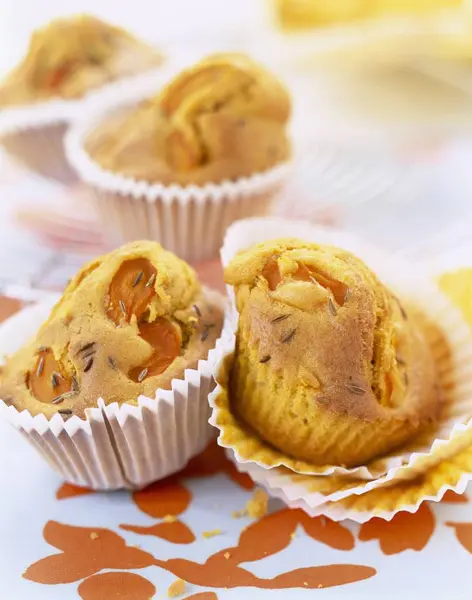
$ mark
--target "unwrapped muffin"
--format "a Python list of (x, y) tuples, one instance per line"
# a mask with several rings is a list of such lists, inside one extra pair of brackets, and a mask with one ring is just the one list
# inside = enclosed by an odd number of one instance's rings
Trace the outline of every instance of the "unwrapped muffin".
[(222, 324), (221, 303), (215, 302), (215, 296), (201, 289), (193, 269), (155, 242), (136, 242), (89, 263), (75, 276), (35, 337), (8, 360), (1, 375), (0, 397), (19, 411), (26, 410), (32, 415), (42, 414), (49, 418), (58, 413), (66, 417), (73, 415), (83, 418), (87, 408), (96, 407), (99, 397), (108, 405), (112, 403), (138, 405), (139, 396), (154, 398), (158, 388), (169, 390), (173, 379), (183, 378), (185, 369), (194, 369), (200, 359), (205, 359), (219, 336)]
[(432, 355), (422, 331), (422, 322), (416, 311), (410, 311), (385, 287), (362, 261), (346, 251), (295, 239), (282, 239), (258, 244), (236, 255), (225, 270), (225, 281), (233, 286), (239, 318), (235, 355), (229, 381), (229, 394), (232, 412), (264, 440), (290, 457), (319, 465), (357, 466), (394, 449), (415, 436), (438, 419), (443, 401)]
[(241, 54), (217, 54), (208, 57), (180, 74), (158, 94), (134, 107), (123, 110), (106, 118), (86, 139), (86, 149), (94, 160), (107, 170), (148, 182), (185, 185), (191, 183), (199, 185), (236, 179), (265, 171), (290, 158), (290, 146), (286, 128), (290, 113), (290, 100), (286, 88), (271, 73), (248, 57)]
[(157, 66), (162, 62), (162, 56), (153, 48), (135, 38), (121, 28), (115, 27), (89, 15), (82, 15), (73, 17), (57, 19), (33, 33), (26, 57), (8, 76), (0, 87), (0, 107), (25, 105), (57, 97), (67, 99), (80, 98), (93, 89), (120, 78), (136, 74)]

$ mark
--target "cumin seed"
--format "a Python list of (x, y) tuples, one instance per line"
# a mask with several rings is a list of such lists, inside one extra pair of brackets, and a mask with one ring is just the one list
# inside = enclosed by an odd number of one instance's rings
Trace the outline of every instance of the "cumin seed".
[(79, 349), (78, 353), (82, 353), (87, 351), (95, 346), (95, 342), (90, 342), (86, 344), (80, 349)]
[(272, 325), (273, 324), (278, 323), (283, 321), (291, 316), (291, 314), (284, 314), (286, 315), (281, 315), (271, 320)]
[(155, 274), (152, 274), (148, 280), (145, 285), (145, 287), (151, 287), (153, 284), (155, 280), (156, 276)]
[(195, 312), (200, 319), (202, 315), (199, 307), (195, 304), (194, 303), (193, 307), (195, 311)]
[(94, 358), (93, 356), (89, 358), (84, 367), (84, 373), (88, 372), (92, 367), (93, 365)]
[(44, 356), (41, 356), (37, 367), (36, 373), (37, 377), (40, 377), (43, 371), (44, 365)]
[(330, 297), (328, 301), (328, 303), (329, 309), (332, 315), (335, 316), (337, 315), (337, 311), (333, 301), (331, 297)]
[(264, 356), (262, 359), (260, 359), (259, 363), (263, 364), (268, 362), (269, 360), (270, 362), (271, 356), (269, 355)]
[(294, 328), (280, 341), (283, 343), (287, 343), (291, 341), (295, 335), (295, 334), (297, 330), (298, 329)]
[(75, 376), (72, 376), (71, 381), (71, 390), (75, 392), (78, 392), (79, 388), (77, 380)]
[(347, 383), (345, 387), (349, 390), (348, 391), (356, 395), (363, 395), (366, 393), (365, 389), (360, 386), (353, 383)]
[(146, 368), (139, 373), (138, 378), (138, 382), (142, 382), (147, 375), (148, 373), (148, 369)]
[(144, 274), (144, 271), (140, 271), (136, 277), (133, 283), (133, 287), (136, 287), (140, 282)]

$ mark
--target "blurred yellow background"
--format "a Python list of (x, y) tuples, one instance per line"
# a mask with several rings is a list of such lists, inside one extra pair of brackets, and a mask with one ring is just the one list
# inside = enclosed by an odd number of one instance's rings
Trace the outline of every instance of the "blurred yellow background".
[(440, 9), (461, 7), (467, 4), (462, 0), (275, 0), (278, 22), (284, 29), (291, 30), (304, 29), (348, 22), (349, 21), (395, 14), (423, 14)]

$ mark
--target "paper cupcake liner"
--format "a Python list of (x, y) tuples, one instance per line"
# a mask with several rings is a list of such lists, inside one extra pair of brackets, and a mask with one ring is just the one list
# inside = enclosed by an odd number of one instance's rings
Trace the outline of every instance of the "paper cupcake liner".
[(66, 184), (70, 184), (79, 180), (75, 171), (69, 164), (64, 150), (64, 137), (69, 124), (80, 118), (87, 106), (99, 104), (101, 100), (117, 94), (125, 94), (130, 87), (144, 85), (151, 76), (156, 77), (155, 72), (152, 72), (125, 78), (105, 85), (82, 98), (75, 100), (53, 99), (28, 105), (0, 108), (0, 143), (7, 152), (33, 172)]
[[(323, 515), (335, 521), (349, 519), (359, 523), (364, 523), (375, 517), (389, 521), (399, 512), (415, 513), (424, 501), (440, 502), (447, 491), (451, 490), (458, 494), (463, 494), (468, 484), (472, 479), (472, 447), (468, 446), (465, 450), (438, 464), (419, 478), (377, 488), (362, 495), (353, 494), (336, 502), (328, 502), (312, 506), (303, 498), (296, 500), (290, 499), (282, 489), (269, 487), (262, 481), (254, 480), (265, 488), (269, 494), (281, 500), (291, 508), (300, 508), (313, 517)], [(247, 473), (247, 466), (232, 460), (241, 472)], [(332, 479), (326, 476), (325, 480)]]
[[(212, 371), (219, 349), (219, 340), (205, 360), (200, 360), (196, 369), (186, 369), (182, 379), (172, 379), (170, 390), (157, 390), (155, 398), (140, 396), (137, 405), (113, 403), (107, 406), (99, 397), (96, 408), (87, 408), (85, 420), (73, 415), (67, 420), (57, 413), (50, 421), (43, 415), (32, 416), (27, 410), (20, 411), (0, 400), (0, 409), (4, 416), (38, 451), (65, 480), (73, 484), (98, 490), (137, 489), (180, 470), (194, 456), (201, 452), (216, 433), (208, 423), (209, 413), (208, 396), (213, 386)], [(0, 347), (12, 349), (12, 337), (15, 347), (20, 347), (48, 316), (53, 303), (49, 300), (25, 309), (7, 321), (0, 327)], [(221, 295), (211, 292), (215, 299), (221, 301)]]
[(101, 96), (100, 101), (91, 104), (86, 118), (72, 127), (66, 137), (66, 151), (68, 159), (80, 178), (89, 186), (93, 202), (99, 215), (108, 241), (114, 246), (133, 240), (146, 238), (155, 240), (184, 259), (199, 260), (216, 256), (223, 240), (226, 229), (232, 222), (245, 217), (267, 214), (275, 197), (280, 190), (290, 171), (289, 163), (281, 164), (267, 171), (233, 181), (189, 186), (153, 184), (118, 174), (102, 168), (85, 150), (84, 141), (89, 133), (102, 121), (105, 115), (123, 107), (135, 105), (155, 94), (163, 84), (162, 76), (148, 79), (134, 89), (127, 91), (125, 97)]
[[(223, 353), (216, 366), (215, 375), (218, 385), (209, 397), (213, 410), (210, 422), (220, 430), (219, 444), (234, 451), (237, 461), (266, 471), (273, 477), (296, 474), (302, 476), (333, 476), (352, 479), (350, 487), (362, 486), (381, 478), (413, 477), (455, 453), (471, 442), (472, 422), (472, 336), (460, 313), (438, 290), (436, 285), (404, 260), (384, 255), (355, 237), (343, 232), (323, 229), (301, 222), (271, 218), (246, 220), (235, 224), (229, 229), (221, 252), (224, 266), (228, 263), (237, 251), (268, 238), (265, 232), (270, 231), (270, 238), (289, 236), (337, 245), (349, 250), (365, 260), (388, 286), (396, 291), (400, 297), (407, 298), (424, 313), (427, 319), (439, 327), (447, 345), (440, 336), (429, 341), (438, 367), (438, 373), (447, 401), (443, 415), (434, 432), (426, 431), (397, 451), (372, 461), (368, 464), (349, 469), (335, 465), (317, 466), (304, 461), (296, 461), (266, 444), (255, 434), (246, 431), (231, 413), (225, 386), (230, 363), (226, 358), (234, 352), (234, 329), (237, 323), (237, 316), (234, 305), (223, 338)], [(293, 485), (290, 478), (283, 483), (283, 488)], [(230, 297), (234, 300), (234, 294), (229, 290)], [(321, 502), (323, 498), (316, 497), (316, 502)], [(298, 492), (303, 495), (306, 489)]]
[(239, 463), (231, 450), (227, 450), (228, 456), (236, 465), (239, 471), (247, 474), (256, 482), (266, 488), (271, 495), (281, 498), (291, 505), (295, 503), (304, 506), (310, 514), (321, 509), (325, 504), (337, 504), (341, 501), (352, 497), (367, 494), (373, 490), (399, 485), (407, 485), (418, 478), (418, 474), (426, 474), (444, 461), (449, 461), (453, 457), (470, 448), (472, 443), (471, 418), (465, 425), (456, 425), (447, 439), (434, 441), (430, 453), (414, 453), (406, 465), (389, 469), (386, 475), (370, 481), (365, 481), (337, 474), (320, 476), (295, 473), (287, 468), (283, 467), (269, 469), (261, 467), (254, 463)]

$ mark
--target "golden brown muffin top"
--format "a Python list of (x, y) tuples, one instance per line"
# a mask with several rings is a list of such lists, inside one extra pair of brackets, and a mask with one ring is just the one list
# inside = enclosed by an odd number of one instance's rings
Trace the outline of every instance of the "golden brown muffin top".
[(0, 398), (20, 410), (26, 409), (34, 415), (42, 413), (49, 417), (58, 412), (66, 416), (73, 414), (83, 417), (85, 408), (97, 406), (97, 400), (102, 397), (106, 404), (130, 402), (136, 404), (139, 394), (154, 398), (157, 388), (169, 389), (172, 378), (182, 378), (185, 369), (195, 367), (199, 359), (204, 359), (220, 334), (222, 323), (222, 310), (218, 295), (201, 289), (193, 269), (183, 261), (154, 242), (134, 242), (89, 263), (73, 278), (34, 339), (8, 359), (3, 371), (0, 386)]
[(132, 108), (123, 109), (109, 116), (86, 139), (86, 149), (101, 166), (113, 172), (151, 182), (187, 184), (191, 183), (200, 184), (230, 180), (264, 171), (288, 159), (290, 155), (290, 146), (285, 128), (290, 114), (290, 101), (287, 89), (270, 73), (247, 56), (240, 54), (215, 54), (183, 71), (156, 96)]
[(302, 385), (312, 390), (313, 400), (334, 412), (347, 414), (369, 422), (389, 416), (397, 415), (415, 422), (432, 420), (437, 418), (443, 397), (437, 390), (434, 361), (418, 321), (380, 281), (362, 261), (347, 251), (294, 239), (279, 239), (258, 244), (236, 255), (225, 271), (225, 281), (234, 286), (238, 311), (250, 333), (252, 342), (259, 345), (259, 363), (270, 363), (272, 371), (283, 370), (286, 385)]
[(57, 19), (33, 33), (26, 57), (18, 67), (11, 72), (0, 88), (0, 106), (10, 106), (26, 104), (55, 97), (68, 99), (81, 97), (92, 89), (125, 76), (136, 74), (157, 66), (162, 62), (162, 56), (153, 48), (136, 39), (121, 28), (115, 27), (89, 15), (81, 15), (68, 18)]

